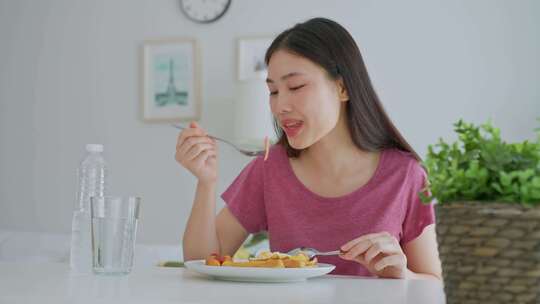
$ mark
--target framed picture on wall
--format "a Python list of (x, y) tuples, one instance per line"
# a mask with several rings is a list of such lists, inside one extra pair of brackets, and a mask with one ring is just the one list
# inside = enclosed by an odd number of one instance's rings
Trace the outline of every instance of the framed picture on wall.
[(270, 45), (274, 38), (269, 36), (264, 37), (238, 38), (238, 80), (242, 81), (257, 78), (266, 78), (266, 69), (267, 69), (264, 58), (266, 51)]
[(166, 40), (159, 40), (145, 41), (142, 46), (142, 57), (141, 61), (142, 69), (141, 78), (142, 120), (148, 122), (174, 122), (196, 120), (200, 119), (200, 110), (199, 77), (197, 45), (195, 39), (168, 39)]

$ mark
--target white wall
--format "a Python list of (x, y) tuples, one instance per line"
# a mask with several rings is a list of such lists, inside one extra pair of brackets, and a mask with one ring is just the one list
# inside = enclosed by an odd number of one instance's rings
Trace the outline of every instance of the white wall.
[[(143, 197), (139, 240), (148, 243), (179, 243), (190, 208), (196, 180), (174, 162), (176, 131), (165, 125), (146, 124), (139, 120), (138, 46), (145, 39), (176, 37), (195, 37), (201, 49), (203, 114), (201, 123), (215, 134), (232, 138), (231, 110), (236, 82), (236, 41), (237, 37), (273, 34), (309, 17), (322, 16), (333, 18), (348, 28), (359, 43), (373, 80), (384, 104), (398, 126), (421, 155), (439, 137), (452, 138), (452, 123), (461, 117), (474, 122), (482, 122), (491, 117), (508, 140), (520, 140), (533, 137), (532, 129), (538, 125), (534, 118), (540, 117), (540, 34), (540, 1), (479, 0), (475, 1), (373, 1), (281, 0), (267, 1), (233, 0), (229, 12), (217, 23), (206, 25), (193, 24), (180, 13), (177, 0), (47, 0), (0, 0), (0, 228), (25, 231), (69, 232), (76, 187), (75, 171), (85, 143), (104, 142), (112, 175), (112, 193), (135, 194)], [(223, 191), (248, 160), (223, 146), (221, 150), (219, 191)]]

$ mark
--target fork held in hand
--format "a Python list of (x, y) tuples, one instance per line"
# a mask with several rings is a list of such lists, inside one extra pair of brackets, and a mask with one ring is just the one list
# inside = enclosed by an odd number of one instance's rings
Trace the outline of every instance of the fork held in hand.
[[(210, 135), (206, 135), (211, 138), (229, 145), (239, 152), (247, 156), (253, 157), (255, 156), (264, 155), (266, 151), (254, 151), (243, 149), (239, 147), (231, 142), (221, 138), (214, 136)], [(181, 130), (189, 128), (180, 125), (174, 124), (172, 124), (173, 127)]]
[(339, 255), (344, 253), (343, 251), (339, 250), (332, 251), (322, 252), (316, 249), (312, 248), (303, 247), (299, 247), (292, 250), (287, 253), (290, 255), (297, 255), (301, 253), (307, 254), (306, 255), (310, 258), (308, 259), (312, 259), (316, 256), (322, 256)]

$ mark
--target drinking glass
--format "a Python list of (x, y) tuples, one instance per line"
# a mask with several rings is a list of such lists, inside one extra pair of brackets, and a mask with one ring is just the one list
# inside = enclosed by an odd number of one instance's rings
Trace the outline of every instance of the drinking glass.
[(120, 275), (130, 273), (133, 266), (134, 247), (136, 238), (137, 222), (139, 217), (140, 197), (105, 196), (103, 197), (91, 197), (91, 218), (93, 265), (93, 270), (95, 274)]

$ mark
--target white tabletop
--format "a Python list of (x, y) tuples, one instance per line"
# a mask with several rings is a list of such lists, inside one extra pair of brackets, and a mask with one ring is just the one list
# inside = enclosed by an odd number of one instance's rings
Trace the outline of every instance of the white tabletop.
[(182, 268), (136, 268), (128, 276), (114, 277), (91, 275), (74, 275), (70, 273), (68, 264), (59, 263), (0, 263), (0, 303), (169, 303), (218, 303), (222, 304), (233, 303), (360, 303), (403, 303), (428, 304), (445, 303), (442, 284), (436, 281), (424, 280), (397, 280), (328, 275), (296, 283), (244, 283), (219, 281), (210, 279)]

